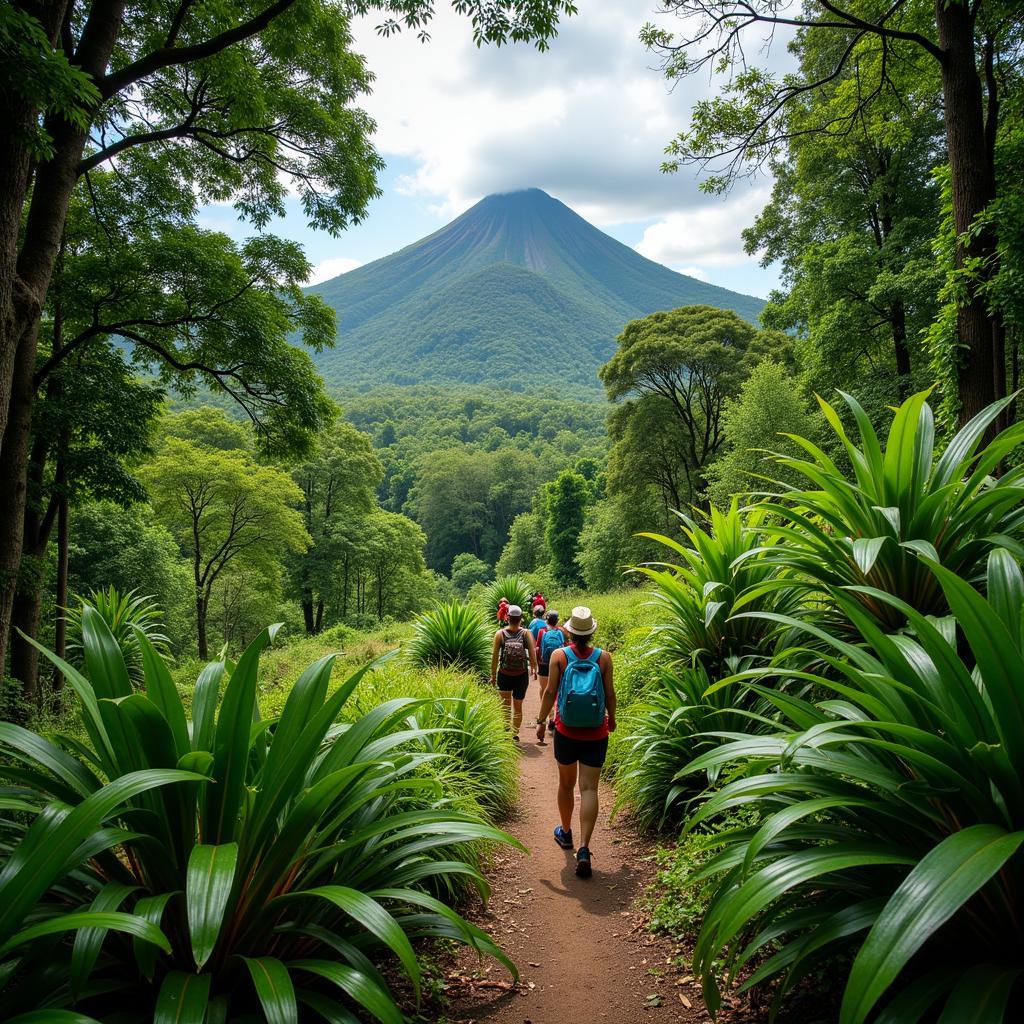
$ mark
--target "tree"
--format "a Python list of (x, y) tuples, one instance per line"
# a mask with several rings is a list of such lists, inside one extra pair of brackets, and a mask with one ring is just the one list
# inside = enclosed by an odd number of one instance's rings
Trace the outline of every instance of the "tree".
[[(799, 14), (782, 9), (774, 0), (667, 0), (665, 6), (689, 24), (678, 37), (666, 28), (646, 25), (642, 38), (663, 55), (665, 73), (673, 80), (708, 68), (731, 76), (722, 97), (699, 102), (690, 127), (672, 142), (666, 169), (676, 170), (683, 162), (720, 163), (708, 187), (724, 190), (744, 168), (763, 166), (793, 136), (786, 109), (832, 84), (851, 65), (862, 43), (869, 42), (879, 52), (874, 74), (857, 79), (857, 101), (844, 117), (827, 116), (798, 130), (842, 138), (876, 98), (890, 90), (899, 95), (900, 79), (892, 71), (907, 60), (925, 57), (937, 65), (946, 135), (956, 268), (963, 275), (956, 301), (957, 333), (963, 356), (958, 375), (961, 416), (966, 421), (1006, 392), (1005, 331), (999, 312), (986, 302), (985, 289), (998, 267), (999, 240), (982, 216), (998, 194), (995, 155), (1001, 108), (1000, 82), (1012, 76), (1020, 57), (1024, 27), (1014, 0), (955, 0), (927, 5), (921, 0), (807, 0)], [(808, 75), (799, 73), (780, 77), (748, 64), (744, 50), (745, 30), (767, 25), (799, 28), (798, 41), (828, 35), (835, 39), (832, 61)]]
[(302, 605), (305, 629), (308, 635), (319, 633), (323, 627), (325, 606), (329, 594), (337, 590), (337, 576), (350, 552), (351, 539), (376, 506), (376, 490), (384, 472), (373, 450), (370, 438), (350, 424), (339, 420), (319, 439), (314, 457), (294, 471), (293, 478), (303, 493), (302, 509), (305, 527), (313, 541), (308, 550), (290, 556), (287, 561), (292, 583)]
[[(811, 387), (822, 394), (853, 381), (871, 380), (878, 410), (917, 389), (911, 370), (923, 378), (922, 335), (934, 316), (941, 273), (931, 250), (940, 206), (939, 188), (931, 170), (945, 158), (941, 116), (935, 101), (938, 77), (924, 57), (887, 71), (901, 82), (899, 95), (886, 91), (850, 122), (849, 114), (861, 102), (860, 81), (878, 78), (881, 54), (874, 40), (865, 40), (837, 78), (787, 107), (787, 139), (782, 154), (770, 162), (774, 181), (771, 201), (743, 236), (748, 253), (763, 252), (762, 265), (780, 261), (785, 292), (774, 292), (761, 321), (780, 330), (797, 330), (808, 342), (803, 348)], [(834, 62), (835, 34), (805, 33), (796, 46), (803, 78), (813, 78)], [(813, 130), (829, 118), (848, 124), (838, 137)]]
[(490, 582), (494, 575), (493, 569), (485, 562), (467, 551), (456, 556), (452, 563), (451, 570), (451, 582), (458, 594), (464, 599), (473, 584)]
[[(374, 123), (352, 104), (372, 79), (362, 60), (350, 51), (349, 16), (374, 9), (385, 11), (384, 35), (408, 26), (424, 35), (435, 6), (427, 0), (357, 0), (341, 7), (332, 0), (246, 0), (226, 5), (195, 4), (193, 0), (110, 2), (106, 0), (14, 0), (0, 15), (0, 346), (0, 477), (10, 489), (12, 512), (0, 520), (0, 677), (3, 671), (13, 587), (20, 558), (25, 479), (42, 321), (60, 256), (68, 213), (80, 182), (90, 191), (105, 166), (123, 186), (156, 178), (167, 187), (152, 190), (154, 222), (193, 211), (196, 198), (230, 201), (260, 229), (282, 212), (289, 188), (296, 191), (312, 225), (336, 233), (362, 218), (377, 190), (376, 173), (382, 164), (370, 141)], [(532, 39), (542, 49), (556, 32), (557, 18), (576, 9), (564, 0), (457, 0), (456, 9), (470, 17), (477, 43)], [(200, 372), (190, 359), (178, 370)], [(222, 372), (237, 362), (233, 359), (216, 367)], [(286, 402), (279, 408), (285, 421), (290, 411)], [(256, 240), (256, 250), (275, 244)]]
[[(495, 567), (495, 572), (501, 576), (529, 574), (550, 564), (551, 555), (545, 534), (545, 518), (543, 512), (543, 501), (535, 500), (532, 510), (520, 514), (514, 519), (510, 527), (508, 540)], [(543, 499), (543, 492), (539, 491), (539, 496)]]
[(546, 487), (546, 514), (545, 537), (552, 556), (551, 565), (556, 581), (563, 585), (572, 585), (579, 582), (580, 574), (576, 559), (578, 543), (591, 493), (586, 480), (578, 474), (570, 470), (564, 470)]
[(638, 397), (633, 411), (650, 407), (653, 400), (677, 421), (683, 443), (680, 455), (693, 495), (702, 494), (706, 485), (705, 470), (725, 442), (721, 413), (726, 400), (737, 393), (741, 384), (760, 357), (774, 351), (784, 358), (790, 345), (784, 335), (759, 331), (733, 312), (706, 306), (689, 306), (631, 321), (617, 339), (617, 351), (598, 373), (612, 402), (633, 394)]
[(768, 452), (797, 457), (803, 451), (785, 435), (797, 435), (811, 439), (815, 437), (817, 423), (803, 401), (799, 384), (780, 364), (766, 359), (755, 367), (736, 398), (728, 401), (723, 411), (724, 432), (727, 438), (727, 448), (717, 461), (708, 468), (708, 496), (710, 503), (726, 510), (733, 495), (772, 488), (764, 479), (799, 485), (800, 479), (772, 460)]
[(627, 568), (661, 557), (654, 543), (638, 535), (640, 531), (651, 532), (659, 518), (659, 507), (648, 490), (639, 493), (614, 495), (596, 503), (589, 508), (578, 540), (576, 560), (586, 587), (592, 590), (608, 590), (620, 585), (626, 580), (624, 573)]
[(83, 595), (112, 586), (123, 595), (135, 589), (140, 595), (152, 597), (164, 613), (166, 631), (179, 650), (184, 649), (192, 633), (193, 597), (192, 575), (189, 564), (182, 556), (177, 542), (167, 528), (157, 523), (149, 504), (138, 504), (125, 508), (108, 501), (89, 501), (74, 507), (69, 556), (69, 589), (72, 594)]
[[(11, 638), (10, 675), (20, 681), (28, 701), (38, 700), (38, 650), (25, 638), (38, 636), (48, 554), (56, 525), (69, 529), (69, 507), (87, 500), (114, 502), (123, 507), (146, 500), (144, 489), (124, 465), (150, 452), (151, 426), (162, 405), (162, 390), (134, 376), (119, 355), (106, 345), (74, 353), (59, 370), (49, 376), (36, 412), (30, 445), (21, 541), (22, 553), (11, 598), (11, 620), (17, 631)], [(64, 582), (56, 596), (57, 616), (68, 603), (66, 565), (58, 563), (58, 574)], [(68, 552), (66, 537), (61, 537), (61, 554)]]
[(158, 455), (144, 468), (142, 478), (148, 487), (158, 519), (170, 530), (192, 563), (198, 652), (200, 659), (208, 659), (207, 619), (212, 589), (225, 571), (247, 567), (269, 579), (277, 576), (283, 555), (304, 550), (311, 542), (297, 507), (302, 501), (302, 492), (287, 474), (273, 467), (258, 464), (246, 452), (217, 450), (173, 437), (167, 439)]
[[(47, 429), (54, 421), (46, 406), (37, 409), (38, 395), (75, 412), (66, 427), (89, 435), (89, 424), (103, 421), (112, 400), (125, 437), (109, 451), (127, 455), (129, 443), (144, 448), (156, 409), (155, 400), (129, 404), (134, 395), (158, 395), (156, 388), (132, 383), (139, 366), (188, 397), (202, 381), (226, 393), (248, 413), (261, 449), (289, 455), (305, 448), (310, 433), (328, 421), (333, 410), (308, 354), (288, 342), (296, 329), (313, 348), (321, 348), (333, 339), (334, 316), (322, 302), (304, 295), (299, 286), (310, 267), (298, 246), (263, 236), (240, 247), (223, 235), (200, 231), (184, 219), (194, 200), (161, 212), (160, 199), (172, 186), (143, 163), (139, 175), (120, 183), (112, 173), (94, 172), (73, 197), (57, 267), (48, 294), (47, 317), (40, 327), (39, 361), (18, 395), (18, 424), (29, 427), (2, 450), (0, 475), (11, 483), (9, 500), (0, 508), (0, 664), (4, 650), (23, 550), (32, 557), (49, 543), (49, 533), (34, 524), (37, 484), (59, 460), (61, 437)], [(105, 377), (123, 381), (121, 394), (86, 384), (82, 368), (102, 366)], [(16, 670), (33, 686), (35, 654), (26, 649)], [(82, 380), (76, 401), (72, 395), (74, 380)]]

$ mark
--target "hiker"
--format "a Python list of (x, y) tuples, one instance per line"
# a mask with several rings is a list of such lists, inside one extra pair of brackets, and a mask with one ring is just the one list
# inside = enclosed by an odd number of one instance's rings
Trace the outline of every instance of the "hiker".
[(522, 706), (531, 676), (537, 678), (537, 665), (536, 650), (531, 632), (522, 625), (522, 610), (517, 604), (508, 607), (508, 625), (499, 629), (495, 634), (492, 648), (491, 671), (491, 682), (495, 684), (508, 711), (510, 727), (514, 741), (518, 742), (522, 718)]
[(607, 753), (609, 733), (616, 729), (616, 703), (611, 656), (592, 644), (597, 624), (588, 607), (575, 607), (565, 626), (572, 644), (551, 653), (549, 664), (548, 686), (543, 696), (537, 726), (537, 741), (544, 742), (547, 716), (555, 704), (554, 752), (559, 774), (557, 800), (560, 822), (553, 832), (556, 843), (565, 850), (573, 850), (572, 820), (575, 788), (578, 780), (580, 795), (580, 845), (576, 853), (576, 874), (583, 879), (592, 874), (590, 843), (598, 815), (598, 784)]
[(497, 619), (500, 626), (505, 626), (508, 622), (508, 611), (510, 606), (507, 598), (502, 597), (499, 603), (497, 611)]
[[(551, 609), (547, 613), (545, 626), (539, 632), (536, 645), (538, 653), (538, 673), (542, 700), (548, 684), (550, 658), (553, 653), (566, 645), (567, 639), (563, 630), (558, 626), (559, 614), (557, 610)], [(554, 720), (552, 716), (547, 723), (550, 728), (554, 729)]]
[(528, 627), (534, 639), (535, 647), (538, 643), (540, 634), (545, 626), (545, 606), (541, 604), (535, 604), (532, 609), (533, 617)]

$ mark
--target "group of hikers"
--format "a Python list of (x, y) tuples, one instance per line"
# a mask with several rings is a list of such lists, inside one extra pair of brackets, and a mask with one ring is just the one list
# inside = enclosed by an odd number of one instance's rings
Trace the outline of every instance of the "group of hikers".
[(490, 676), (507, 708), (512, 738), (518, 743), (523, 714), (523, 704), (531, 679), (539, 683), (541, 702), (535, 730), (538, 743), (544, 744), (548, 728), (552, 731), (554, 756), (558, 769), (557, 807), (560, 821), (554, 830), (554, 840), (563, 850), (574, 850), (572, 823), (577, 783), (580, 791), (580, 844), (575, 853), (577, 875), (587, 879), (592, 873), (591, 841), (598, 814), (598, 784), (607, 753), (609, 733), (616, 729), (616, 703), (611, 655), (593, 644), (597, 623), (588, 607), (578, 606), (562, 625), (558, 611), (548, 609), (540, 592), (531, 597), (533, 619), (525, 627), (522, 607), (503, 601), (497, 612), (500, 627), (494, 635)]

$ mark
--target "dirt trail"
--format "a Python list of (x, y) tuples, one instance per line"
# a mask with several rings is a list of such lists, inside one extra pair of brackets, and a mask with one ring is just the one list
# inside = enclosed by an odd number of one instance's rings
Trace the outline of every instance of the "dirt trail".
[[(505, 826), (531, 850), (529, 856), (506, 850), (491, 871), (493, 893), (489, 909), (479, 920), (514, 958), (522, 974), (519, 986), (509, 986), (505, 972), (497, 965), (480, 971), (477, 960), (464, 956), (450, 979), (453, 997), (449, 1020), (495, 1024), (559, 1024), (598, 1021), (620, 1024), (643, 1022), (708, 1022), (698, 988), (686, 969), (674, 966), (671, 945), (647, 934), (634, 903), (651, 877), (652, 867), (643, 859), (650, 851), (650, 842), (641, 842), (622, 818), (609, 825), (612, 791), (604, 787), (598, 824), (592, 843), (594, 875), (588, 881), (575, 877), (573, 853), (559, 849), (551, 833), (558, 820), (555, 800), (557, 774), (549, 735), (544, 746), (537, 743), (533, 726), (539, 705), (537, 687), (532, 683), (526, 699), (521, 748), (521, 778), (518, 814)], [(573, 823), (578, 842), (578, 814)]]

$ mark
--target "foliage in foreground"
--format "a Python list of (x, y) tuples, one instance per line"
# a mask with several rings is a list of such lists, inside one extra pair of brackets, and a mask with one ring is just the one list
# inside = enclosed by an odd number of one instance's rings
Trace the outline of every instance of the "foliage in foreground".
[[(1022, 992), (1024, 936), (1019, 916), (1024, 836), (1024, 578), (1018, 565), (1021, 492), (1019, 470), (991, 474), (1012, 457), (1024, 434), (1014, 427), (982, 443), (1001, 406), (984, 410), (935, 457), (933, 420), (924, 395), (914, 396), (896, 410), (887, 442), (882, 445), (853, 399), (847, 399), (862, 434), (860, 447), (847, 440), (835, 411), (823, 406), (854, 468), (849, 479), (812, 442), (798, 438), (811, 460), (785, 460), (810, 480), (813, 490), (793, 491), (757, 508), (767, 539), (726, 562), (729, 570), (765, 572), (744, 598), (722, 588), (731, 605), (722, 621), (726, 636), (754, 638), (747, 650), (711, 661), (719, 582), (693, 568), (711, 563), (688, 549), (686, 585), (671, 602), (662, 601), (660, 630), (708, 674), (701, 702), (721, 707), (722, 720), (709, 719), (686, 744), (683, 702), (668, 683), (647, 693), (658, 713), (634, 718), (637, 765), (647, 765), (646, 789), (629, 779), (641, 807), (687, 787), (705, 790), (686, 822), (684, 836), (712, 829), (715, 854), (688, 881), (711, 893), (694, 954), (711, 1010), (737, 978), (748, 988), (772, 981), (776, 1005), (821, 966), (851, 960), (838, 1024), (913, 1024), (918, 1020), (1017, 1019)], [(786, 608), (771, 601), (795, 593), (803, 599)], [(675, 776), (668, 777), (673, 752), (679, 759)]]
[(810, 456), (805, 459), (782, 457), (779, 463), (804, 477), (806, 489), (788, 491), (762, 508), (783, 521), (774, 531), (782, 543), (774, 547), (774, 558), (820, 586), (866, 588), (851, 591), (856, 601), (887, 628), (901, 628), (906, 621), (900, 608), (875, 596), (871, 588), (897, 596), (925, 614), (943, 615), (948, 611), (943, 589), (927, 563), (932, 559), (967, 580), (978, 580), (984, 576), (987, 554), (996, 545), (1011, 546), (1018, 556), (1024, 555), (1019, 539), (1024, 531), (1024, 465), (995, 474), (1024, 438), (1024, 421), (1008, 427), (986, 444), (985, 437), (1011, 399), (996, 403), (979, 413), (936, 453), (935, 423), (926, 391), (909, 398), (894, 414), (886, 443), (878, 436), (864, 410), (852, 396), (842, 395), (858, 427), (859, 445), (849, 437), (838, 413), (826, 401), (818, 401), (853, 470), (845, 473), (824, 450), (805, 438), (793, 438)]
[[(468, 877), (487, 892), (478, 870), (459, 856), (467, 843), (508, 838), (479, 818), (436, 801), (440, 786), (417, 770), (436, 754), (415, 747), (421, 733), (404, 725), (421, 704), (407, 697), (387, 701), (350, 723), (336, 721), (366, 670), (362, 668), (328, 696), (333, 655), (315, 662), (296, 681), (278, 718), (261, 721), (256, 704), (258, 660), (273, 631), (265, 630), (234, 664), (219, 661), (205, 666), (192, 694), (190, 723), (165, 665), (143, 634), (139, 634), (146, 691), (134, 693), (121, 652), (98, 612), (83, 609), (85, 675), (53, 656), (80, 699), (85, 740), (50, 739), (2, 722), (6, 811), (0, 856), (0, 1006), (6, 1019), (80, 1020), (130, 1004), (137, 1020), (218, 1021), (260, 1011), (271, 1021), (298, 1021), (300, 1004), (327, 1021), (352, 1020), (349, 1005), (386, 1024), (403, 1021), (379, 963), (393, 956), (418, 996), (420, 973), (411, 941), (426, 935), (456, 939), (509, 963), (489, 938), (425, 890), (451, 878)], [(62, 1017), (59, 1008), (72, 1006), (78, 1013)]]
[(650, 537), (678, 556), (678, 563), (657, 563), (637, 568), (654, 584), (650, 596), (659, 618), (649, 634), (647, 658), (655, 678), (641, 701), (629, 708), (623, 719), (624, 740), (618, 744), (618, 805), (629, 804), (644, 826), (662, 826), (668, 817), (677, 822), (683, 809), (679, 801), (700, 791), (702, 784), (692, 777), (677, 779), (679, 768), (718, 740), (711, 734), (752, 728), (750, 714), (765, 711), (763, 698), (740, 686), (711, 688), (711, 684), (726, 676), (766, 662), (775, 646), (776, 622), (737, 614), (757, 609), (783, 613), (795, 612), (801, 594), (788, 571), (764, 557), (777, 543), (767, 531), (767, 514), (760, 510), (740, 511), (735, 498), (728, 513), (712, 508), (707, 529), (681, 515), (684, 543), (657, 534)]
[(857, 951), (843, 997), (840, 1024), (861, 1024), (886, 999), (878, 1024), (913, 1024), (945, 1000), (944, 1020), (964, 1020), (967, 1008), (985, 1006), (988, 1020), (999, 1021), (1007, 1013), (1023, 970), (1024, 933), (1017, 911), (1024, 878), (1020, 849), (1024, 841), (1024, 698), (1024, 576), (1008, 551), (994, 551), (988, 560), (987, 599), (943, 566), (929, 564), (957, 621), (942, 623), (879, 591), (869, 595), (905, 614), (913, 634), (886, 635), (853, 597), (837, 592), (832, 597), (857, 626), (863, 646), (851, 646), (810, 626), (834, 650), (836, 674), (816, 678), (822, 697), (814, 703), (750, 683), (780, 710), (779, 728), (770, 735), (737, 737), (688, 764), (686, 772), (702, 772), (713, 766), (732, 773), (732, 780), (708, 798), (686, 827), (741, 807), (756, 806), (757, 824), (725, 834), (720, 852), (704, 871), (720, 876), (694, 952), (710, 1007), (719, 1003), (715, 978), (767, 956), (744, 985), (779, 976), (779, 999), (812, 968), (816, 959), (849, 945)]
[(418, 617), (414, 623), (414, 634), (406, 649), (406, 655), (410, 662), (421, 667), (451, 667), (486, 673), (489, 668), (492, 641), (489, 626), (478, 609), (460, 602), (449, 602), (438, 606)]

